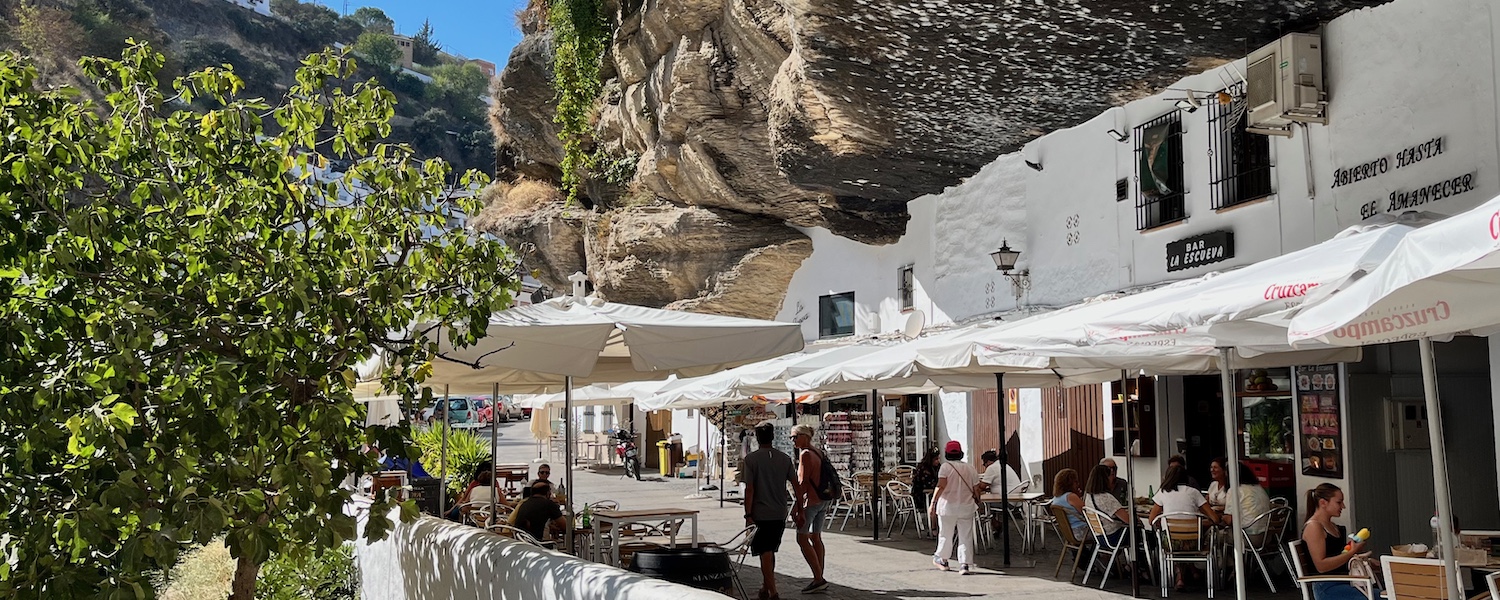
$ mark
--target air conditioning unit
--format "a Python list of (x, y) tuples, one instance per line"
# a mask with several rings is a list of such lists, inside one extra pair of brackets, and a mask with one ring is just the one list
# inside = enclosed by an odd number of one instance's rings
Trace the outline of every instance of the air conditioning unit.
[(1326, 124), (1321, 46), (1321, 37), (1316, 34), (1294, 33), (1285, 36), (1251, 53), (1247, 59), (1246, 90), (1249, 129), (1253, 132), (1272, 135), (1290, 135), (1290, 125), (1294, 122)]

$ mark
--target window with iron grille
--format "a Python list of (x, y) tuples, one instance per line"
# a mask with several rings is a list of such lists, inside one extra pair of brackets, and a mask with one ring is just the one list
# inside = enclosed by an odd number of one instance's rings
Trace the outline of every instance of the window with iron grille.
[(1212, 205), (1215, 210), (1266, 197), (1272, 195), (1272, 169), (1269, 137), (1247, 132), (1248, 116), (1242, 83), (1224, 91), (1235, 100), (1227, 104), (1209, 102), (1209, 141)]
[(1180, 111), (1173, 111), (1136, 128), (1134, 132), (1137, 160), (1137, 230), (1144, 230), (1181, 220), (1186, 218), (1185, 206), (1184, 173)]
[(854, 291), (845, 293), (828, 295), (819, 297), (819, 332), (820, 338), (836, 337), (854, 334), (855, 315)]
[(900, 304), (900, 309), (905, 310), (913, 308), (914, 304), (914, 265), (906, 265), (899, 268), (898, 273), (898, 297)]

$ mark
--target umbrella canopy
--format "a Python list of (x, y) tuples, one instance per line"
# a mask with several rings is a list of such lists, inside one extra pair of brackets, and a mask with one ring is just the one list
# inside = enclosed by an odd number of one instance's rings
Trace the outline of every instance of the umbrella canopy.
[(773, 401), (790, 401), (790, 396), (785, 386), (785, 380), (833, 364), (880, 350), (880, 346), (866, 345), (850, 345), (829, 348), (815, 349), (745, 365), (714, 374), (682, 380), (678, 384), (663, 387), (659, 393), (638, 404), (644, 410), (703, 408), (728, 403), (748, 402), (757, 395)]
[(380, 425), (395, 426), (402, 418), (402, 411), (400, 405), (402, 397), (398, 395), (386, 395), (362, 398), (356, 398), (356, 401), (367, 404), (366, 426)]
[(1473, 209), (1421, 228), (1404, 237), (1380, 266), (1333, 297), (1306, 307), (1292, 319), (1287, 338), (1301, 347), (1310, 340), (1340, 346), (1359, 346), (1493, 329), (1500, 321), (1500, 303), (1495, 302), (1495, 290), (1500, 288), (1500, 197)]
[(550, 413), (549, 409), (545, 407), (533, 408), (530, 423), (530, 431), (534, 439), (543, 442), (549, 440), (552, 435), (552, 431)]
[[(573, 406), (618, 406), (634, 403), (651, 396), (658, 390), (677, 381), (673, 377), (666, 380), (641, 381), (617, 384), (594, 384), (573, 389), (571, 402)], [(561, 408), (565, 402), (565, 393), (557, 393), (520, 396), (516, 403), (523, 408)]]
[(547, 393), (561, 390), (567, 377), (572, 377), (575, 385), (624, 382), (665, 378), (670, 374), (695, 375), (802, 350), (803, 341), (799, 324), (766, 321), (655, 309), (606, 302), (593, 297), (568, 296), (498, 312), (491, 317), (484, 337), (468, 347), (456, 348), (448, 339), (438, 339), (444, 350), (433, 362), (433, 372), (427, 381), (448, 384), (452, 393), (488, 392), (499, 381), (502, 393)]

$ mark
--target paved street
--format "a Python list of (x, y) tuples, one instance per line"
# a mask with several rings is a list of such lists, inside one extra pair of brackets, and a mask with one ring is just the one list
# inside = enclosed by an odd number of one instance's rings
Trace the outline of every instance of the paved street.
[[(929, 560), (936, 542), (918, 539), (910, 526), (904, 537), (898, 532), (895, 541), (870, 542), (868, 525), (858, 526), (851, 520), (847, 531), (825, 533), (829, 564), (826, 575), (832, 586), (826, 596), (830, 598), (1033, 598), (1065, 599), (1128, 598), (1129, 584), (1112, 580), (1104, 591), (1052, 579), (1058, 548), (1055, 537), (1049, 541), (1049, 548), (1034, 556), (1021, 554), (1016, 537), (1012, 568), (1004, 569), (998, 548), (977, 555), (978, 572), (968, 577), (936, 570)], [(737, 504), (727, 503), (721, 508), (715, 491), (713, 499), (684, 499), (696, 489), (695, 480), (663, 480), (655, 473), (646, 474), (651, 481), (638, 482), (622, 478), (620, 469), (597, 472), (578, 467), (574, 473), (576, 502), (615, 500), (625, 509), (660, 508), (682, 508), (700, 510), (700, 535), (704, 540), (726, 542), (743, 527), (742, 510)], [(797, 548), (794, 535), (788, 531), (777, 559), (778, 586), (785, 597), (794, 597), (812, 578)], [(526, 422), (500, 425), (499, 461), (529, 461), (537, 457)], [(759, 572), (751, 558), (741, 576), (752, 595), (759, 586)], [(1282, 594), (1271, 596), (1261, 582), (1250, 587), (1256, 598), (1294, 598), (1283, 586)], [(1207, 595), (1201, 591), (1173, 596), (1181, 598), (1203, 598)], [(1142, 597), (1157, 597), (1149, 586), (1142, 589)], [(556, 460), (554, 464), (554, 480), (560, 481)]]

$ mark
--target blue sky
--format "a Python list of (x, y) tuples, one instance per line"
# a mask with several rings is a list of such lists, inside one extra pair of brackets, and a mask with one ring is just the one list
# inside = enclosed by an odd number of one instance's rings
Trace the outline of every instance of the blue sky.
[[(398, 33), (409, 35), (416, 33), (425, 19), (430, 19), (437, 39), (446, 51), (472, 58), (486, 59), (503, 68), (511, 50), (520, 40), (521, 34), (516, 24), (515, 13), (526, 5), (526, 0), (349, 0), (348, 9), (350, 13), (362, 6), (371, 6), (379, 8), (395, 21)], [(340, 13), (344, 10), (343, 0), (322, 0), (323, 4)]]

